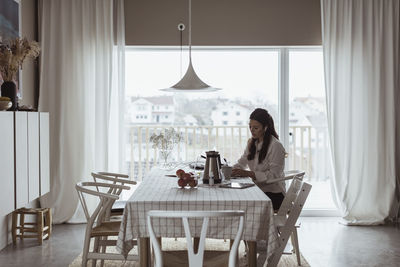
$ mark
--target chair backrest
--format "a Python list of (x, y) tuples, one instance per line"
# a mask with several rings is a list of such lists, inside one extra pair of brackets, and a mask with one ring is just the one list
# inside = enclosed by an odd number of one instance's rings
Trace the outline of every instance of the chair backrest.
[[(104, 183), (108, 183), (118, 185), (135, 185), (138, 184), (134, 181), (129, 180), (129, 176), (124, 174), (105, 172), (92, 172), (91, 174), (95, 182), (99, 181)], [(108, 191), (108, 193), (120, 196), (123, 190), (124, 189), (118, 188), (114, 188), (110, 187)], [(108, 219), (110, 216), (112, 207), (115, 201), (114, 201), (110, 203), (109, 204), (109, 210), (107, 214)], [(129, 186), (128, 191), (130, 188)]]
[[(110, 184), (126, 185), (124, 184), (132, 185), (136, 185), (136, 182), (134, 181), (129, 180), (129, 176), (124, 174), (113, 173), (107, 172), (92, 172), (91, 174), (95, 182), (98, 182), (98, 178), (101, 182), (112, 183)], [(108, 193), (119, 195), (121, 194), (122, 190), (123, 189), (111, 188), (110, 188)]]
[(283, 216), (289, 214), (290, 210), (294, 207), (294, 203), (298, 195), (303, 184), (302, 180), (298, 178), (294, 178), (291, 183), (289, 188), (286, 193), (285, 197), (277, 213), (278, 216)]
[[(86, 228), (92, 228), (95, 222), (99, 222), (103, 221), (106, 216), (110, 206), (114, 201), (118, 199), (118, 195), (107, 193), (109, 192), (100, 192), (103, 187), (106, 191), (115, 190), (130, 189), (126, 186), (106, 183), (90, 182), (78, 182), (75, 187), (77, 191), (80, 202), (84, 211), (88, 226)], [(99, 201), (97, 206), (95, 210), (91, 213), (90, 213), (85, 196), (86, 194), (98, 197)]]
[[(189, 265), (191, 267), (199, 267), (203, 266), (203, 261), (205, 242), (209, 219), (217, 217), (239, 217), (240, 219), (237, 233), (229, 254), (229, 266), (232, 267), (236, 266), (236, 256), (240, 240), (243, 233), (244, 218), (245, 212), (243, 211), (171, 211), (152, 210), (147, 213), (147, 223), (151, 241), (154, 249), (156, 262), (156, 266), (159, 267), (163, 266), (162, 255), (161, 249), (154, 232), (151, 219), (155, 217), (170, 218), (181, 218), (183, 224), (187, 242)], [(189, 225), (188, 218), (203, 218), (198, 250), (195, 255)]]
[(120, 178), (129, 179), (129, 175), (125, 174), (118, 173), (106, 172), (96, 172), (96, 173), (101, 175), (112, 176), (116, 178)]
[(279, 178), (270, 180), (265, 183), (270, 184), (272, 184), (278, 182), (289, 180), (296, 178), (302, 180), (305, 174), (305, 172), (300, 170), (289, 170), (284, 172), (284, 176)]
[(304, 174), (305, 176), (305, 171), (299, 170), (286, 170), (288, 171), (284, 171), (285, 179), (286, 180), (292, 179), (295, 178), (299, 178), (297, 179), (303, 180)]
[(280, 245), (274, 253), (268, 262), (268, 266), (277, 266), (277, 265), (288, 240), (295, 227), (296, 222), (304, 206), (306, 200), (310, 192), (312, 185), (295, 178), (292, 182), (289, 189), (279, 210), (277, 214), (275, 215), (274, 220), (279, 220), (285, 223), (279, 227), (279, 241)]

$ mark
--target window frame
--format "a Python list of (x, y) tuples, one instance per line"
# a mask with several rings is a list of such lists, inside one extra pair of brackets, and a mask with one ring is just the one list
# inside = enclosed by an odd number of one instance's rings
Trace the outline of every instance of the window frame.
[[(217, 46), (219, 47), (211, 46), (192, 46), (192, 51), (212, 50), (229, 51), (252, 50), (250, 51), (258, 50), (267, 51), (269, 52), (274, 51), (278, 52), (278, 115), (280, 138), (280, 140), (286, 149), (289, 145), (289, 86), (290, 88), (289, 79), (289, 52), (294, 51), (305, 51), (309, 52), (316, 51), (323, 51), (322, 46), (316, 45), (311, 45), (309, 46)], [(131, 50), (138, 51), (163, 51), (170, 50), (181, 51), (186, 54), (188, 51), (188, 47), (172, 46), (126, 46), (126, 53)], [(308, 209), (302, 211), (302, 216), (340, 216), (339, 211), (338, 210), (318, 209)], [(286, 159), (286, 166), (288, 166), (288, 159)], [(160, 106), (155, 106), (158, 111)], [(151, 110), (155, 110), (154, 105)]]

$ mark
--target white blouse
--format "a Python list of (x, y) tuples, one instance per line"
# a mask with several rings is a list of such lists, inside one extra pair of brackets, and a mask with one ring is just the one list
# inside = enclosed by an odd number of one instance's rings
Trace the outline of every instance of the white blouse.
[(286, 152), (283, 146), (278, 139), (272, 136), (265, 159), (260, 163), (258, 163), (259, 152), (262, 147), (262, 142), (258, 143), (256, 140), (256, 151), (255, 156), (253, 160), (248, 160), (247, 157), (249, 153), (249, 146), (251, 139), (250, 139), (246, 148), (243, 154), (236, 164), (232, 167), (237, 168), (244, 169), (248, 168), (255, 173), (255, 182), (260, 188), (263, 192), (281, 193), (285, 194), (286, 190), (284, 181), (271, 184), (267, 185), (266, 182), (270, 180), (279, 178), (284, 176), (284, 172), (285, 156)]

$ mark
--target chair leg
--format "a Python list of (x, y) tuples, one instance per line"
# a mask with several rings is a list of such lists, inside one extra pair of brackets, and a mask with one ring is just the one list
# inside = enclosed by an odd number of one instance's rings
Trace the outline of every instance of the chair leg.
[[(238, 265), (239, 261), (239, 246), (240, 246), (239, 244), (236, 254), (236, 262)], [(231, 251), (232, 246), (234, 242), (234, 239), (230, 239), (229, 242), (229, 248)], [(246, 244), (244, 245), (247, 246), (247, 242), (243, 240), (243, 242)], [(247, 248), (248, 247), (246, 247), (246, 251), (248, 251)]]
[(276, 267), (278, 264), (283, 252), (286, 245), (288, 241), (288, 237), (289, 239), (290, 237), (287, 233), (287, 235), (283, 237), (282, 235), (280, 238), (280, 242), (279, 246), (274, 252), (269, 259), (268, 262), (267, 266), (270, 267)]
[(301, 262), (299, 246), (298, 240), (297, 229), (295, 226), (291, 236), (291, 240), (294, 250), (296, 254), (298, 266), (301, 266)]
[(87, 267), (88, 255), (90, 243), (90, 236), (86, 233), (88, 233), (88, 229), (86, 229), (85, 234), (86, 232), (85, 237), (83, 250), (82, 257), (82, 267)]
[(12, 236), (13, 244), (16, 244), (17, 232), (17, 226), (18, 214), (15, 210), (12, 214)]
[(23, 240), (24, 238), (24, 229), (25, 225), (24, 224), (24, 219), (25, 215), (26, 214), (22, 213), (20, 215), (20, 239)]
[[(100, 237), (95, 237), (94, 240), (93, 252), (98, 253), (99, 251), (99, 245)], [(96, 267), (96, 261), (97, 261), (96, 259), (92, 259), (92, 267)]]
[[(103, 254), (106, 253), (107, 246), (106, 245), (102, 245), (104, 246), (101, 246), (101, 251)], [(109, 238), (106, 236), (105, 237), (101, 237), (100, 240), (105, 241)], [(104, 265), (104, 260), (101, 260), (100, 263), (100, 267), (103, 267)]]
[[(161, 255), (162, 253), (162, 237), (156, 237), (157, 241), (157, 243), (159, 244), (161, 251)], [(150, 249), (151, 253), (150, 251), (151, 256), (150, 257), (151, 259), (155, 259), (156, 258), (155, 251), (154, 249)], [(152, 245), (150, 241), (150, 248), (152, 248)], [(154, 266), (156, 266), (155, 264)]]
[(47, 232), (48, 234), (46, 238), (46, 240), (49, 239), (52, 232), (52, 219), (51, 210), (52, 209), (48, 208), (45, 215), (45, 222), (46, 222), (45, 224), (48, 228)]
[(43, 241), (43, 212), (39, 211), (41, 212), (38, 212), (36, 216), (37, 216), (37, 237), (40, 245), (42, 245)]

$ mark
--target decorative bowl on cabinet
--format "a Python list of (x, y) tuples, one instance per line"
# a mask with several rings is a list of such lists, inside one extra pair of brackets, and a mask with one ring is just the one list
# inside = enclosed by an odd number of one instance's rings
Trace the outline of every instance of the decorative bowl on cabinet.
[(0, 111), (8, 110), (12, 105), (12, 102), (10, 101), (0, 100)]

